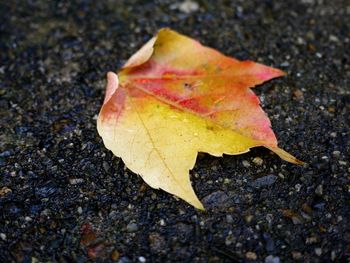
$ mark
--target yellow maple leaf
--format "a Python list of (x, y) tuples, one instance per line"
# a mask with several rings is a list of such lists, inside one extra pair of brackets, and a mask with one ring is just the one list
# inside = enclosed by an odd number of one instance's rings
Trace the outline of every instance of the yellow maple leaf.
[(211, 48), (202, 46), (199, 42), (168, 29), (162, 29), (135, 54), (130, 58), (118, 74), (109, 72), (105, 99), (99, 115), (97, 127), (106, 147), (123, 160), (128, 168), (141, 176), (147, 184), (154, 188), (162, 189), (179, 197), (199, 209), (204, 209), (192, 188), (188, 172), (194, 167), (198, 152), (206, 152), (214, 156), (231, 155), (246, 153), (251, 147), (263, 146), (269, 148), (285, 160), (297, 164), (303, 163), (278, 147), (276, 138), (270, 126), (270, 121), (259, 105), (259, 100), (250, 88), (260, 84), (270, 79), (284, 75), (282, 71), (249, 61), (241, 61), (226, 56)]

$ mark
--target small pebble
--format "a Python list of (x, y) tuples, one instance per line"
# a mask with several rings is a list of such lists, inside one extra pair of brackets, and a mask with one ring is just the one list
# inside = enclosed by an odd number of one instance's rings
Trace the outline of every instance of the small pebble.
[(81, 214), (83, 213), (82, 207), (78, 207), (77, 210), (78, 213)]
[(302, 91), (299, 89), (295, 90), (293, 93), (294, 97), (298, 100), (303, 100), (304, 99), (304, 95)]
[(248, 223), (250, 223), (253, 219), (253, 215), (248, 215), (245, 217), (245, 221)]
[(104, 161), (102, 164), (103, 168), (105, 171), (106, 172), (108, 172), (110, 168), (110, 164), (109, 166), (108, 162)]
[(343, 166), (346, 166), (347, 164), (347, 162), (343, 161), (339, 161), (338, 163)]
[(216, 209), (227, 208), (231, 206), (232, 204), (232, 200), (225, 192), (221, 191), (215, 191), (217, 192), (212, 192), (212, 193), (206, 196), (202, 199), (202, 201), (206, 208), (211, 209)]
[(0, 196), (3, 196), (13, 191), (11, 189), (7, 187), (4, 187), (0, 189)]
[(285, 177), (282, 173), (278, 173), (278, 177), (282, 179), (285, 179)]
[(274, 184), (277, 179), (277, 176), (273, 175), (269, 175), (262, 177), (258, 178), (251, 183), (250, 185), (255, 188), (259, 188), (265, 186), (269, 186), (273, 184)]
[(279, 65), (282, 67), (289, 67), (290, 65), (291, 64), (287, 61), (284, 62)]
[(303, 223), (302, 219), (298, 216), (292, 216), (292, 219), (291, 217), (293, 224), (297, 225), (295, 224), (302, 224)]
[(245, 254), (245, 255), (248, 260), (256, 260), (257, 258), (257, 257), (256, 253), (250, 251)]
[(340, 151), (333, 151), (333, 153), (332, 153), (334, 157), (339, 157), (341, 153)]
[(5, 233), (0, 233), (0, 238), (4, 241), (6, 241), (7, 237)]
[(270, 224), (272, 223), (273, 219), (274, 218), (272, 214), (267, 214), (266, 217), (267, 222)]
[(272, 255), (270, 255), (265, 258), (265, 263), (280, 263), (280, 261), (279, 257), (276, 257)]
[(178, 9), (182, 12), (188, 14), (195, 12), (199, 9), (199, 4), (197, 2), (190, 0), (185, 0), (185, 1), (181, 3), (178, 5)]
[(232, 180), (228, 178), (225, 178), (224, 180), (224, 184), (228, 184), (231, 183)]
[(77, 184), (85, 182), (84, 181), (84, 179), (80, 178), (71, 178), (73, 179), (69, 179), (69, 183), (72, 185), (76, 185)]
[(297, 38), (297, 42), (300, 46), (301, 45), (305, 44), (305, 40), (303, 38), (299, 37)]
[(333, 249), (333, 251), (331, 251), (331, 259), (333, 262), (336, 258), (336, 253)]
[(164, 219), (160, 219), (159, 223), (161, 226), (165, 226), (165, 220)]
[(111, 254), (111, 259), (114, 261), (118, 260), (120, 256), (120, 255), (119, 251), (115, 250), (113, 250)]
[(298, 260), (302, 259), (302, 254), (298, 251), (293, 251), (292, 254), (292, 256), (294, 260)]
[(146, 261), (145, 257), (141, 256), (139, 257), (138, 258), (139, 262), (143, 263), (147, 262)]
[(318, 241), (317, 237), (312, 236), (307, 238), (306, 239), (305, 243), (308, 244), (313, 244), (318, 242)]
[(256, 165), (261, 166), (263, 163), (263, 159), (259, 158), (261, 157), (256, 157), (251, 161)]
[(227, 223), (232, 224), (234, 221), (232, 216), (230, 215), (226, 215), (226, 219)]
[(317, 256), (321, 256), (322, 254), (322, 248), (315, 248), (315, 253)]
[(114, 210), (112, 210), (109, 214), (108, 216), (113, 220), (114, 220), (118, 217), (118, 213)]
[(335, 42), (339, 42), (339, 41), (338, 37), (334, 35), (330, 35), (329, 38), (330, 41)]
[(127, 232), (136, 232), (138, 229), (138, 225), (135, 223), (132, 222), (128, 224), (126, 228), (127, 230)]
[(118, 263), (131, 263), (132, 261), (127, 257), (121, 257), (118, 261)]
[(6, 157), (11, 156), (11, 151), (5, 151), (0, 153), (0, 157)]
[(323, 185), (318, 185), (316, 189), (315, 188), (315, 193), (320, 196), (324, 195), (323, 194)]
[(26, 222), (28, 222), (32, 221), (32, 218), (28, 216), (26, 216), (25, 219)]
[(246, 168), (250, 167), (251, 166), (249, 162), (247, 160), (243, 160), (242, 163), (242, 165)]

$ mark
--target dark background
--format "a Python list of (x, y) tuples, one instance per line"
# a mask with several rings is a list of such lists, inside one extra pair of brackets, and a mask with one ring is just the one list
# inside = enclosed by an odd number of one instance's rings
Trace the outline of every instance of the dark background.
[[(280, 262), (347, 262), (350, 258), (350, 162), (349, 158), (350, 94), (350, 1), (297, 0), (283, 1), (214, 1), (200, 0), (192, 8), (175, 1), (17, 1), (0, 2), (0, 148), (0, 262), (34, 262), (51, 261), (55, 262), (116, 261), (121, 262), (231, 262), (235, 261)], [(247, 154), (217, 158), (201, 153), (191, 174), (194, 189), (207, 208), (207, 212), (201, 212), (166, 193), (150, 188), (124, 166), (123, 162), (106, 149), (96, 131), (96, 119), (103, 100), (106, 72), (115, 71), (146, 41), (162, 27), (171, 27), (227, 54), (243, 60), (250, 59), (285, 70), (288, 76), (271, 81), (255, 89), (279, 139), (280, 146), (308, 163), (305, 167), (288, 164), (261, 147)]]

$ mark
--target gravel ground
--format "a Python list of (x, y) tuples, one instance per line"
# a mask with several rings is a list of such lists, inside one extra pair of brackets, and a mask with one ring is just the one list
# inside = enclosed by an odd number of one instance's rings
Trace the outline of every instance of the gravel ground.
[[(18, 0), (0, 2), (0, 130), (0, 262), (11, 262), (145, 262), (346, 262), (350, 262), (350, 140), (349, 136), (350, 122), (350, 1), (295, 0), (285, 1), (219, 1), (199, 0), (195, 2), (155, 1), (30, 1)], [(96, 130), (96, 118), (103, 100), (106, 71), (115, 70), (161, 27), (170, 27), (236, 58), (253, 60), (285, 70), (289, 75), (256, 88), (282, 147), (308, 163), (304, 168), (284, 162), (267, 150), (258, 148), (245, 155), (217, 158), (201, 153), (191, 174), (194, 187), (208, 211), (201, 212), (166, 193), (152, 189), (146, 185), (105, 148)]]

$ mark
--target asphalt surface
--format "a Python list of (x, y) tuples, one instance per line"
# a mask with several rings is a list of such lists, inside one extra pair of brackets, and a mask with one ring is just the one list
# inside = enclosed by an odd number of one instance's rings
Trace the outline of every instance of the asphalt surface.
[[(189, 3), (170, 1), (17, 1), (0, 2), (0, 262), (7, 262), (229, 262), (350, 262), (350, 114), (350, 1), (291, 0), (287, 1), (200, 1)], [(201, 212), (166, 193), (150, 188), (124, 166), (123, 162), (106, 149), (96, 131), (96, 118), (103, 101), (106, 72), (117, 70), (133, 53), (161, 27), (171, 27), (227, 54), (243, 60), (249, 59), (285, 70), (289, 75), (269, 82), (255, 89), (271, 121), (281, 147), (308, 163), (302, 167), (286, 163), (265, 149), (257, 148), (244, 155), (217, 158), (201, 153), (191, 174), (194, 189), (208, 210)]]

